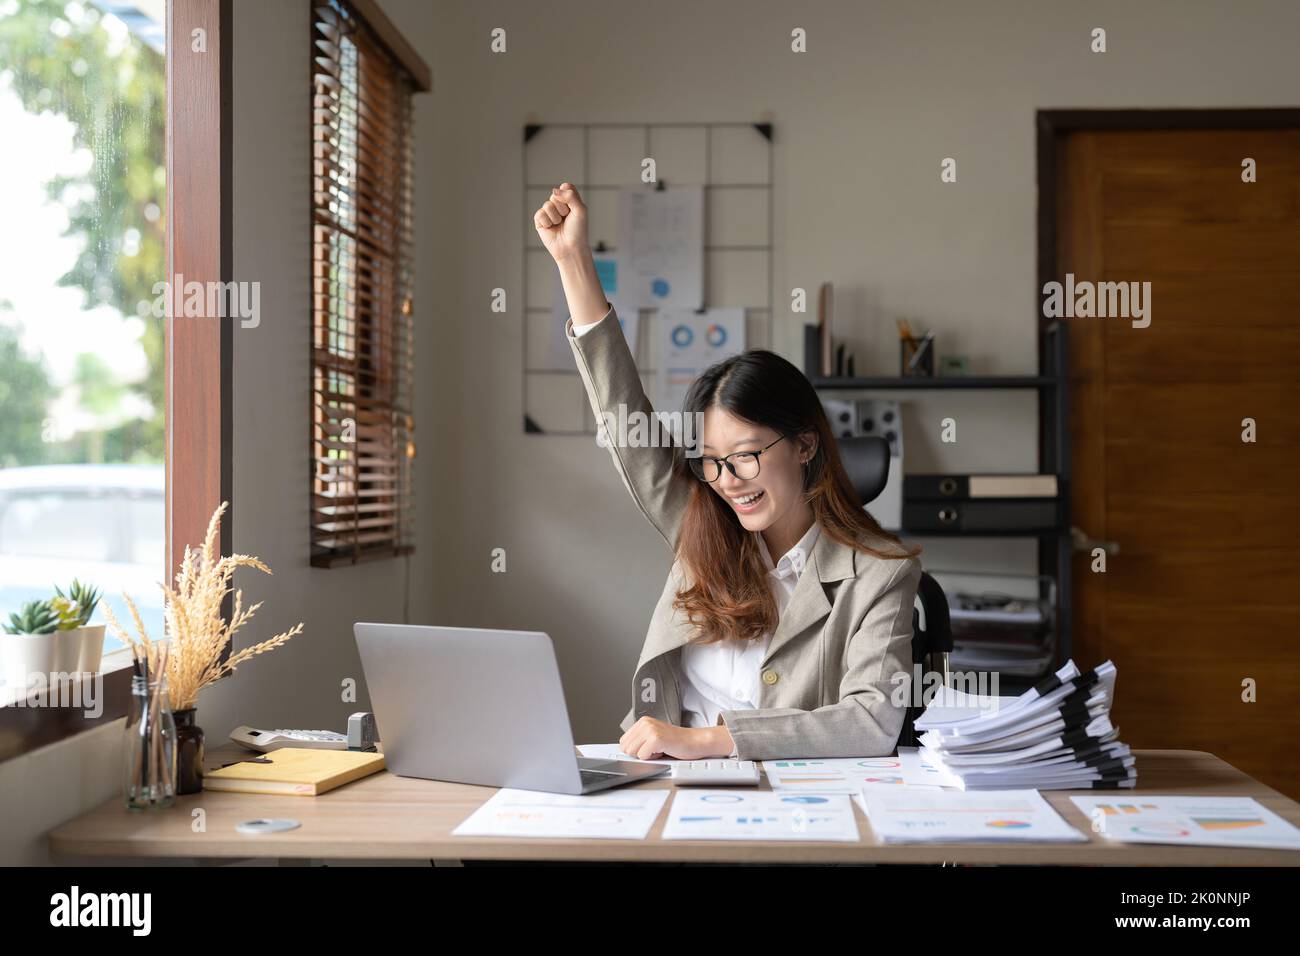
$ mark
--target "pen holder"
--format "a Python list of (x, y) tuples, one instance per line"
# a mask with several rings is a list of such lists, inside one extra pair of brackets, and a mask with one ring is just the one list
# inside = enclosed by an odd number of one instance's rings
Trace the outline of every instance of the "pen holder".
[(932, 378), (934, 374), (935, 341), (932, 334), (921, 338), (900, 337), (900, 373), (902, 377)]

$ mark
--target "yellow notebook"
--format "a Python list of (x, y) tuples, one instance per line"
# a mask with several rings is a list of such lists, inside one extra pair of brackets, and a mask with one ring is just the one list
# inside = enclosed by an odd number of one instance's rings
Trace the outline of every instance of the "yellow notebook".
[(282, 748), (262, 755), (268, 762), (239, 762), (205, 774), (204, 790), (251, 793), (312, 796), (321, 794), (352, 781), (384, 769), (384, 756), (378, 753), (300, 748)]

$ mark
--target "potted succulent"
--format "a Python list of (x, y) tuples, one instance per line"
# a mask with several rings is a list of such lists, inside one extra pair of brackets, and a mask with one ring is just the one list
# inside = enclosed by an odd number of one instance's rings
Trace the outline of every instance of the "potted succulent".
[(106, 624), (89, 625), (89, 620), (100, 602), (100, 592), (91, 585), (84, 585), (75, 578), (66, 593), (56, 586), (56, 596), (51, 602), (59, 616), (59, 634), (56, 638), (56, 671), (97, 673), (101, 664)]
[(37, 600), (26, 603), (19, 612), (11, 614), (3, 626), (6, 633), (0, 646), (5, 682), (12, 688), (27, 688), (32, 674), (42, 675), (37, 683), (44, 685), (55, 665), (55, 634), (59, 625), (58, 613), (49, 601)]

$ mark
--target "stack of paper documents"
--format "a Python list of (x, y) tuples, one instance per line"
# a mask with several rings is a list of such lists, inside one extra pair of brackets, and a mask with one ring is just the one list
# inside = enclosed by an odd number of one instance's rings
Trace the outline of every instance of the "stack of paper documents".
[(940, 772), (940, 783), (964, 790), (1067, 789), (1108, 789), (1133, 787), (1136, 779), (1135, 761), (1129, 748), (1118, 740), (1118, 732), (1109, 719), (1117, 670), (1110, 661), (1082, 674), (1072, 661), (1037, 686), (1009, 702), (998, 698), (999, 706), (972, 712), (929, 708), (915, 723), (921, 733), (921, 757)]

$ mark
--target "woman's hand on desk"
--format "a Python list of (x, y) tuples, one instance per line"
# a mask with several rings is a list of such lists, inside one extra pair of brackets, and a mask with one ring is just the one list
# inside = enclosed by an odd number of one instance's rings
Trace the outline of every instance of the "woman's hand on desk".
[(689, 760), (729, 756), (735, 744), (725, 726), (702, 728), (682, 728), (651, 717), (640, 717), (620, 739), (619, 748), (624, 754), (641, 759), (656, 759), (664, 756)]

